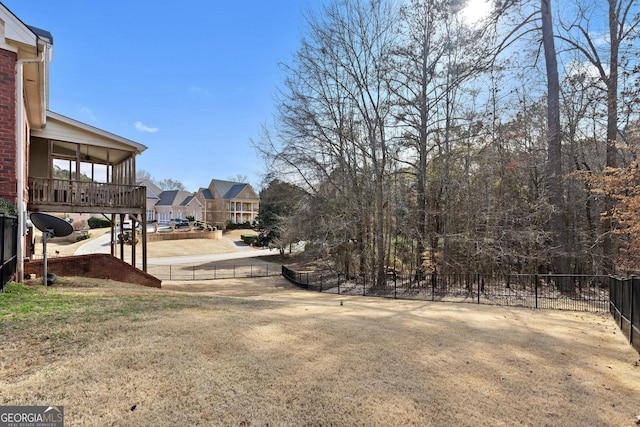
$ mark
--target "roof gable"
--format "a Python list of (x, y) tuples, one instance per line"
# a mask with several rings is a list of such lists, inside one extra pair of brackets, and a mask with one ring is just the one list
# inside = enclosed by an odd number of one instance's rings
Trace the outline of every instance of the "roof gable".
[(209, 188), (213, 196), (216, 190), (222, 199), (229, 199), (238, 198), (241, 193), (246, 190), (250, 191), (251, 198), (258, 198), (255, 192), (254, 192), (249, 184), (222, 180), (212, 179), (210, 183)]
[(210, 189), (208, 188), (200, 188), (197, 193), (197, 195), (200, 198), (207, 200), (211, 200), (214, 199)]
[(201, 207), (203, 206), (199, 199), (192, 195), (183, 201), (182, 206), (191, 206), (195, 205)]
[(158, 187), (151, 181), (147, 179), (137, 180), (136, 185), (141, 186), (145, 186), (146, 188), (146, 197), (148, 198), (152, 198), (159, 199), (159, 194), (163, 191)]
[(24, 45), (35, 47), (37, 46), (38, 35), (32, 30), (36, 27), (30, 27), (24, 23), (5, 6), (0, 2), (0, 19), (4, 24), (4, 43), (11, 41)]
[(193, 196), (190, 192), (181, 190), (166, 190), (159, 194), (159, 201), (155, 204), (158, 206), (184, 206), (185, 201)]

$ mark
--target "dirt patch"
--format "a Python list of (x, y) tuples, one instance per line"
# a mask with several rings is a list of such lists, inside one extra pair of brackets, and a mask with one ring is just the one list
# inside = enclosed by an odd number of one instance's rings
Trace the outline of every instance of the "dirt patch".
[(608, 315), (341, 296), (301, 291), (280, 278), (199, 282), (165, 282), (161, 291), (112, 282), (70, 278), (66, 283), (46, 288), (47, 297), (71, 301), (82, 296), (81, 304), (71, 306), (64, 314), (17, 321), (0, 314), (3, 348), (0, 354), (0, 405), (64, 405), (68, 425), (396, 425), (449, 426), (573, 425), (614, 426), (631, 425), (639, 412), (640, 368), (635, 365), (639, 355), (632, 350)]

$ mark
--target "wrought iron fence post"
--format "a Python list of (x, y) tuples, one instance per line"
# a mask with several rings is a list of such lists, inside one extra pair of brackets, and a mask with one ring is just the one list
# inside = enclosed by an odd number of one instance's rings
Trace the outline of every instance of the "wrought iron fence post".
[(534, 286), (535, 292), (535, 307), (537, 310), (538, 306), (538, 288), (539, 278), (538, 274), (535, 274), (534, 278), (535, 282)]
[(432, 272), (431, 279), (431, 286), (432, 294), (431, 292), (432, 301), (436, 300), (435, 299), (435, 288), (437, 280), (437, 273), (435, 270)]
[(366, 274), (363, 278), (363, 296), (366, 296)]
[(397, 276), (394, 271), (393, 279), (394, 285), (394, 299), (398, 298), (397, 297)]
[(480, 304), (480, 277), (478, 273), (477, 278), (477, 304)]
[(638, 278), (635, 274), (631, 276), (630, 291), (630, 299), (629, 297), (630, 311), (629, 321), (630, 323), (629, 328), (630, 332), (629, 333), (629, 342), (633, 347), (634, 331), (634, 307), (635, 303), (634, 294), (634, 289), (638, 283)]

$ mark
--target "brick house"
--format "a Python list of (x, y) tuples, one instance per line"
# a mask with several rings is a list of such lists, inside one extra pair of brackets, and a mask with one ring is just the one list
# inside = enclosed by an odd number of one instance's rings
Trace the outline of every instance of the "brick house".
[[(127, 215), (146, 226), (145, 207), (145, 188), (135, 185), (135, 158), (147, 148), (143, 145), (50, 111), (48, 101), (49, 65), (52, 59), (53, 37), (48, 31), (26, 25), (0, 2), (0, 149), (2, 156), (0, 163), (0, 198), (13, 203), (18, 214), (18, 228), (16, 274), (18, 280), (23, 280), (25, 258), (29, 257), (33, 231), (26, 220), (32, 211), (55, 214), (90, 213), (110, 215), (114, 224), (117, 216), (123, 218)], [(146, 270), (146, 227), (143, 227), (142, 246), (143, 270)], [(132, 247), (132, 265), (135, 265), (135, 252)], [(116, 247), (112, 244), (111, 253), (115, 254)], [(125, 247), (120, 245), (120, 258)]]
[(156, 218), (159, 223), (169, 223), (170, 220), (175, 218), (180, 219), (185, 219), (189, 216), (193, 216), (198, 219), (198, 212), (201, 210), (202, 206), (198, 200), (194, 198), (193, 194), (187, 191), (179, 190), (166, 190), (161, 193), (159, 201), (155, 205)]
[(254, 221), (259, 211), (259, 197), (248, 183), (243, 183), (212, 179), (208, 187), (199, 189), (195, 194), (195, 198), (199, 200), (203, 207), (201, 218), (206, 222), (219, 228), (224, 229), (229, 221), (236, 224)]
[(194, 194), (186, 191), (172, 190), (161, 190), (149, 180), (140, 180), (136, 184), (145, 186), (147, 193), (146, 203), (147, 221), (156, 221), (160, 223), (168, 223), (172, 218), (185, 219), (192, 215), (196, 220), (206, 222), (221, 229), (225, 229), (227, 222), (238, 223), (253, 222), (258, 214), (259, 204), (259, 199), (250, 184), (212, 179), (208, 188), (201, 188)]

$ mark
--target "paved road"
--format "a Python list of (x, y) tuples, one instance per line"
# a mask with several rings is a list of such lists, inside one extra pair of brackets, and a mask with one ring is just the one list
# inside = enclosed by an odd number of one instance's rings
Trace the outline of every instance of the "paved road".
[[(235, 247), (237, 251), (223, 254), (206, 254), (156, 258), (147, 258), (147, 265), (162, 265), (191, 264), (244, 258), (248, 258), (272, 255), (279, 252), (275, 249), (257, 249), (243, 243), (228, 239)], [(99, 253), (110, 254), (110, 232), (92, 240), (80, 246), (74, 253), (74, 255), (81, 255)]]

